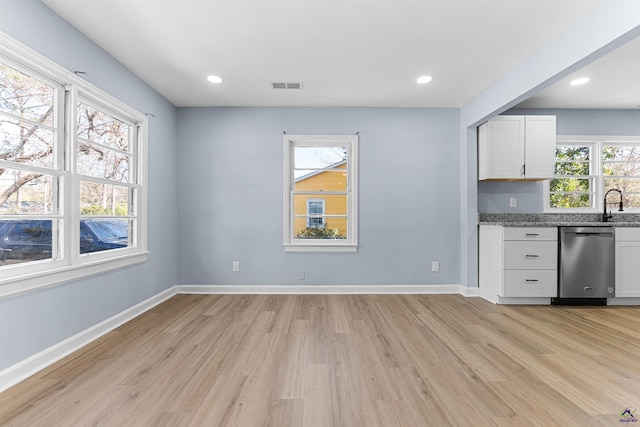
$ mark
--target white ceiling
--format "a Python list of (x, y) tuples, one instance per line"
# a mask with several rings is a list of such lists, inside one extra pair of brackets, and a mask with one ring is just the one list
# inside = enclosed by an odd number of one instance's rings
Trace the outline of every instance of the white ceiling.
[[(559, 81), (516, 106), (518, 108), (571, 108), (594, 109), (637, 109), (640, 105), (640, 39), (635, 39)], [(571, 86), (569, 82), (581, 77), (587, 77), (591, 80), (586, 84), (581, 86)]]
[[(600, 0), (41, 0), (47, 5), (177, 106), (350, 106), (373, 107), (461, 107), (581, 18)], [(303, 82), (303, 90), (273, 90), (269, 84), (274, 81)], [(211, 73), (225, 78), (221, 85), (213, 85), (205, 79)], [(433, 81), (425, 85), (416, 85), (416, 78), (425, 74), (433, 75)], [(544, 102), (552, 100), (551, 94), (545, 95)], [(97, 75), (100, 70), (85, 70)]]

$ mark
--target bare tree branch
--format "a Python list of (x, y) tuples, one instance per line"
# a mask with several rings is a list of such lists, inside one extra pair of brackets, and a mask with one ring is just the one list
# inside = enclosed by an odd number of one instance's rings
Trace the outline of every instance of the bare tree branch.
[(42, 174), (29, 174), (22, 177), (4, 191), (0, 196), (0, 206), (4, 204), (8, 200), (10, 196), (14, 193), (21, 187), (27, 183), (42, 176)]

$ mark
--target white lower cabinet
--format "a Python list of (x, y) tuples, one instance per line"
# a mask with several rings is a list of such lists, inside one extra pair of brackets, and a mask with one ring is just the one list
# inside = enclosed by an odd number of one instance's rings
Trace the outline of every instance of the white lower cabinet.
[(556, 227), (509, 227), (481, 225), (479, 236), (479, 284), (482, 297), (496, 303), (501, 302), (500, 298), (551, 298), (557, 296), (557, 253), (558, 247)]
[(616, 284), (615, 297), (640, 297), (640, 228), (635, 228), (617, 227), (615, 233), (615, 282)]

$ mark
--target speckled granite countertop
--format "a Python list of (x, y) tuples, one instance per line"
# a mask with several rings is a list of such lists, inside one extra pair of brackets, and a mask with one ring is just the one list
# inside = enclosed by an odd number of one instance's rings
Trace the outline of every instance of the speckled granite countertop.
[(602, 214), (533, 214), (517, 213), (513, 214), (505, 213), (482, 213), (478, 215), (478, 225), (525, 226), (550, 227), (561, 226), (604, 226), (627, 227), (640, 227), (640, 214), (618, 214), (614, 212), (613, 217), (607, 222), (602, 222)]

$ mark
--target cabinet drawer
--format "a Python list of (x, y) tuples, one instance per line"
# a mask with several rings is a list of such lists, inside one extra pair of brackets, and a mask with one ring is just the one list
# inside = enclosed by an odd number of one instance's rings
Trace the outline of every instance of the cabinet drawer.
[(553, 241), (557, 241), (558, 232), (557, 227), (504, 227), (503, 234), (503, 240), (525, 240), (529, 241), (534, 240)]
[(615, 238), (616, 242), (623, 241), (640, 241), (640, 228), (616, 227), (615, 232)]
[(557, 242), (553, 241), (504, 241), (503, 269), (522, 269), (526, 270), (537, 269), (557, 269)]
[(503, 287), (503, 292), (501, 296), (506, 297), (557, 297), (557, 270), (504, 270), (503, 275), (504, 282)]

